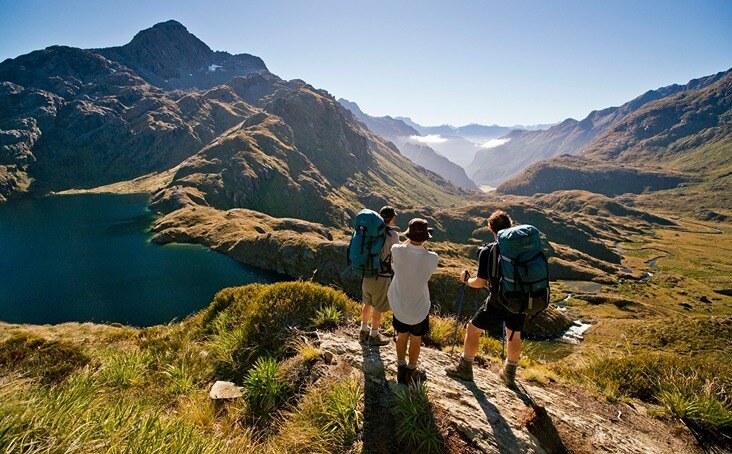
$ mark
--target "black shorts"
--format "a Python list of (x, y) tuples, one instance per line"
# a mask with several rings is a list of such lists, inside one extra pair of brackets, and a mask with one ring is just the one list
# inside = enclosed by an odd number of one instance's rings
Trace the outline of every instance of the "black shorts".
[(526, 314), (514, 314), (507, 310), (504, 306), (497, 302), (493, 301), (489, 301), (481, 307), (481, 309), (471, 318), (471, 323), (476, 327), (483, 330), (487, 330), (504, 321), (508, 330), (521, 332), (526, 319)]
[(392, 324), (394, 328), (397, 333), (408, 333), (415, 336), (422, 336), (426, 335), (429, 331), (429, 314), (423, 321), (417, 324), (413, 325), (409, 325), (401, 322), (393, 316), (392, 320)]

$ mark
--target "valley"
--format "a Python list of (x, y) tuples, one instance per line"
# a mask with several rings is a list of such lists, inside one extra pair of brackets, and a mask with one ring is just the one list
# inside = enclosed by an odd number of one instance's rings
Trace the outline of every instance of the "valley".
[[(620, 106), (591, 112), (586, 118), (519, 130), (495, 126), (423, 127), (406, 118), (369, 117), (357, 105), (298, 79), (286, 80), (270, 72), (259, 56), (214, 51), (175, 20), (140, 31), (127, 45), (97, 49), (54, 46), (0, 62), (0, 216), (17, 206), (38, 203), (40, 224), (55, 202), (106, 200), (124, 195), (150, 208), (132, 220), (139, 245), (168, 253), (175, 245), (211, 249), (222, 266), (187, 264), (185, 258), (146, 259), (155, 271), (170, 271), (173, 275), (154, 279), (182, 280), (199, 290), (215, 280), (196, 266), (227, 278), (205, 291), (216, 296), (176, 312), (147, 313), (136, 306), (143, 299), (123, 286), (144, 292), (143, 286), (124, 279), (144, 267), (116, 271), (68, 257), (111, 278), (120, 278), (118, 307), (128, 300), (136, 318), (64, 313), (53, 320), (6, 316), (0, 324), (0, 449), (11, 450), (125, 451), (156, 442), (167, 452), (329, 452), (388, 451), (373, 433), (391, 424), (388, 414), (403, 399), (420, 401), (434, 452), (503, 452), (511, 446), (537, 452), (640, 451), (634, 437), (642, 437), (649, 452), (731, 449), (732, 431), (732, 242), (730, 186), (731, 71), (649, 91)], [(363, 207), (375, 209), (393, 204), (401, 228), (413, 217), (425, 218), (436, 231), (427, 248), (440, 254), (439, 268), (429, 281), (433, 322), (425, 341), (432, 369), (448, 365), (462, 269), (476, 270), (476, 248), (494, 239), (486, 221), (494, 210), (506, 210), (516, 222), (538, 227), (549, 261), (553, 304), (525, 327), (527, 342), (518, 375), (542, 405), (499, 388), (495, 367), (502, 360), (499, 331), (481, 337), (478, 358), (480, 381), (475, 389), (452, 383), (438, 370), (428, 371), (428, 387), (404, 392), (393, 380), (394, 364), (353, 340), (362, 280), (345, 263), (352, 218)], [(74, 215), (102, 228), (99, 244), (133, 234), (103, 217), (104, 209), (91, 206)], [(245, 400), (211, 401), (207, 390), (220, 379), (245, 387)], [(461, 322), (484, 302), (485, 291), (467, 290)], [(81, 241), (60, 237), (54, 249), (86, 249)], [(440, 134), (456, 152), (418, 139)], [(390, 440), (402, 450), (418, 449), (395, 431)], [(160, 294), (144, 304), (169, 307), (177, 303)], [(501, 141), (482, 148), (459, 135)], [(62, 311), (67, 305), (48, 294), (39, 296)], [(472, 433), (464, 418), (488, 421)], [(13, 278), (23, 265), (8, 265), (2, 276)], [(76, 303), (94, 305), (91, 291)], [(387, 334), (394, 334), (388, 314), (384, 317)], [(174, 271), (171, 260), (194, 274)], [(29, 300), (3, 299), (21, 307)], [(193, 293), (181, 284), (178, 295)]]

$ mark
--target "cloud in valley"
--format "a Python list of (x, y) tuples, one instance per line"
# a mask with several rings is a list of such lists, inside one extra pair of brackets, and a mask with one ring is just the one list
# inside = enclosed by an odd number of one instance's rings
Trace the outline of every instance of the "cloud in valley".
[(439, 135), (434, 135), (420, 136), (414, 135), (410, 137), (410, 141), (416, 142), (424, 144), (435, 144), (447, 142), (448, 139), (444, 138)]
[(497, 147), (506, 143), (510, 141), (510, 138), (495, 138), (483, 143), (480, 147), (481, 148), (487, 149)]

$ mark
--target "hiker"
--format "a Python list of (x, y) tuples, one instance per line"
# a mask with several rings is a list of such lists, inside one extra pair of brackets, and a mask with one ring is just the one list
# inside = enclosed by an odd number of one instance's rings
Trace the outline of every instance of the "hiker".
[[(421, 346), (421, 339), (429, 330), (429, 313), (431, 304), (428, 286), (428, 281), (437, 268), (438, 262), (438, 255), (425, 249), (424, 244), (431, 238), (433, 230), (425, 219), (415, 218), (409, 222), (409, 228), (405, 233), (407, 241), (395, 245), (391, 248), (394, 277), (389, 287), (388, 298), (393, 314), (393, 326), (397, 334), (396, 346), (398, 371), (397, 380), (399, 384), (409, 384), (427, 379), (425, 372), (416, 368)], [(405, 360), (409, 349), (409, 363)]]
[[(473, 381), (473, 363), (479, 344), (479, 337), (485, 330), (498, 323), (505, 323), (505, 331), (504, 335), (507, 341), (507, 356), (499, 374), (504, 383), (511, 388), (515, 387), (515, 376), (521, 350), (521, 331), (526, 319), (526, 314), (514, 314), (498, 301), (495, 294), (495, 282), (491, 284), (491, 293), (486, 302), (475, 314), (468, 324), (464, 341), (463, 352), (459, 362), (456, 366), (446, 369), (446, 375), (468, 381)], [(477, 276), (471, 278), (468, 270), (463, 270), (460, 275), (460, 280), (473, 288), (484, 288), (490, 282), (490, 277), (495, 275), (494, 270), (498, 265), (498, 257), (490, 252), (495, 250), (495, 242), (480, 250), (478, 261)], [(499, 231), (512, 227), (512, 221), (508, 214), (501, 210), (496, 210), (489, 218), (489, 229), (497, 240)]]
[[(390, 309), (387, 297), (387, 291), (393, 275), (391, 264), (391, 247), (399, 242), (399, 235), (394, 224), (396, 216), (396, 210), (390, 206), (383, 206), (379, 213), (386, 226), (384, 243), (380, 255), (380, 264), (377, 274), (370, 276), (363, 275), (362, 286), (363, 305), (359, 340), (373, 346), (380, 346), (388, 344), (390, 340), (380, 334), (381, 315)], [(372, 320), (369, 326), (369, 316)]]

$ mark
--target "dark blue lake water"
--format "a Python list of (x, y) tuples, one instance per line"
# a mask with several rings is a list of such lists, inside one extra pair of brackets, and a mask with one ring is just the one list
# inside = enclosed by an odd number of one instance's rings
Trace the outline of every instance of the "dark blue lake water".
[(158, 245), (150, 242), (151, 235), (148, 230), (155, 217), (147, 208), (148, 195), (86, 194), (48, 197), (40, 199), (11, 201), (0, 205), (0, 320), (13, 323), (45, 324), (72, 321), (117, 322), (139, 326), (148, 326), (182, 318), (208, 305), (216, 292), (225, 287), (256, 282), (272, 282), (278, 279), (276, 275), (245, 265), (198, 245)]

